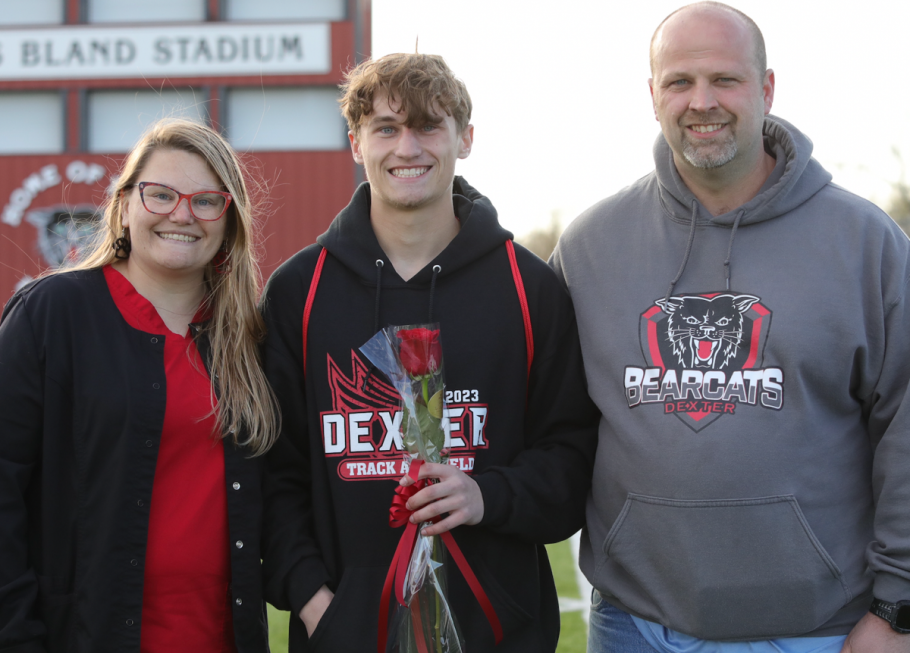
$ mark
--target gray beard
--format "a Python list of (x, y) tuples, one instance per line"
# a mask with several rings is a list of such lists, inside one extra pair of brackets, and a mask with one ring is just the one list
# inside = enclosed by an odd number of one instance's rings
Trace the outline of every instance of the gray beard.
[(684, 158), (693, 166), (700, 169), (710, 169), (720, 167), (730, 162), (735, 158), (737, 151), (737, 145), (735, 140), (731, 139), (716, 145), (704, 145), (697, 146), (689, 141), (684, 141), (683, 152)]

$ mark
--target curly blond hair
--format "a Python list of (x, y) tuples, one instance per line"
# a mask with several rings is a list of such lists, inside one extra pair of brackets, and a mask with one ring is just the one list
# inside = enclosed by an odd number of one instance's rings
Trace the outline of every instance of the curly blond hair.
[(464, 131), (471, 119), (472, 103), (465, 84), (453, 74), (442, 57), (435, 55), (398, 53), (363, 62), (346, 73), (340, 102), (343, 115), (347, 121), (350, 132), (356, 137), (364, 120), (372, 113), (375, 96), (384, 92), (390, 103), (395, 102), (398, 111), (407, 116), (406, 125), (412, 127), (437, 122), (436, 113), (440, 110), (453, 117), (460, 131)]

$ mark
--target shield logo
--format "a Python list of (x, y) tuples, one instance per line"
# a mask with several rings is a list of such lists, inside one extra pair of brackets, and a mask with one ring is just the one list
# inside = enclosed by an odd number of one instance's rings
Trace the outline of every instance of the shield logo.
[(760, 369), (771, 320), (771, 312), (756, 295), (726, 291), (711, 293), (677, 295), (656, 300), (640, 317), (640, 340), (643, 355), (650, 368), (660, 368), (662, 379), (668, 370), (675, 370), (674, 378), (700, 378), (705, 384), (704, 397), (696, 390), (683, 391), (683, 398), (690, 401), (665, 403), (665, 412), (673, 413), (694, 431), (699, 431), (726, 414), (734, 413), (737, 394), (719, 392), (706, 401), (711, 383), (720, 382), (745, 371)]

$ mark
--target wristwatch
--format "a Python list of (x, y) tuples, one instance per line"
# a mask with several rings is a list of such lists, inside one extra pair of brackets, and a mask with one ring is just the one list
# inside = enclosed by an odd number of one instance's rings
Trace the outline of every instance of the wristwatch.
[(870, 609), (870, 612), (890, 623), (892, 629), (900, 633), (910, 633), (910, 601), (904, 600), (894, 603), (887, 602), (877, 599), (873, 599)]

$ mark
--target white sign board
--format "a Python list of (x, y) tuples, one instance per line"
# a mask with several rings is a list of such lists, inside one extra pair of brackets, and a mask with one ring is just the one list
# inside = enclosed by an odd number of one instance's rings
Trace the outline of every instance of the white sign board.
[(41, 79), (158, 78), (207, 76), (327, 74), (331, 68), (330, 23), (250, 24), (202, 23), (190, 26), (70, 26), (55, 28), (20, 30), (0, 30), (0, 80)]

